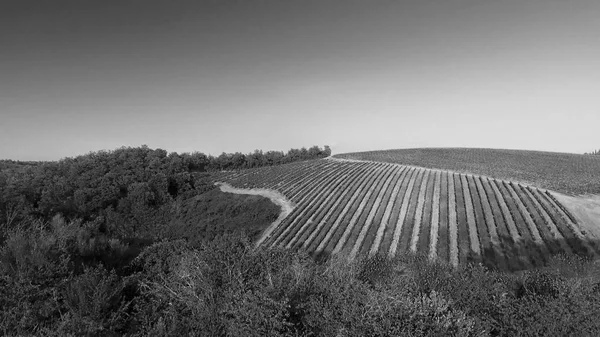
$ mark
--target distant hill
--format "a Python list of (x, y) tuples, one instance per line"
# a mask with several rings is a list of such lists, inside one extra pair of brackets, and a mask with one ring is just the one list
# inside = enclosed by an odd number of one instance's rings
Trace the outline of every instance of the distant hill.
[(367, 160), (417, 166), (490, 176), (494, 178), (522, 182), (541, 188), (548, 189), (569, 194), (600, 194), (600, 156), (592, 156), (575, 154), (518, 150), (462, 148), (416, 148), (410, 149), (386, 150), (340, 154), (333, 156), (337, 158)]

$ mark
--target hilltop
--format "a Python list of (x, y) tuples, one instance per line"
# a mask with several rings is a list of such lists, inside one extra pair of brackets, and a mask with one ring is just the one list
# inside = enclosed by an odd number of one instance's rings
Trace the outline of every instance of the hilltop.
[(514, 182), (447, 171), (380, 162), (353, 161), (331, 158), (217, 174), (213, 178), (241, 188), (272, 189), (287, 197), (296, 207), (285, 220), (262, 241), (262, 245), (301, 249), (317, 257), (341, 254), (351, 259), (361, 256), (386, 255), (392, 257), (399, 254), (414, 253), (426, 255), (432, 260), (449, 263), (455, 266), (481, 262), (488, 267), (503, 270), (522, 270), (545, 265), (551, 255), (562, 253), (596, 256), (599, 250), (595, 245), (596, 238), (577, 214), (573, 215), (557, 198), (557, 194)]
[(462, 173), (476, 174), (516, 182), (521, 182), (541, 188), (574, 195), (589, 194), (600, 194), (600, 156), (596, 156), (551, 152), (499, 149), (459, 148), (416, 148), (412, 149), (397, 149), (337, 154), (336, 158), (364, 160), (393, 163), (454, 171)]

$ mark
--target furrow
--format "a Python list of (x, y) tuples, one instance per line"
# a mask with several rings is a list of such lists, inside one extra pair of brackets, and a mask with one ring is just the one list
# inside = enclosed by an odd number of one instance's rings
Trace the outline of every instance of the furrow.
[(542, 257), (551, 255), (538, 230), (532, 217), (526, 207), (521, 194), (516, 192), (512, 184), (505, 184), (506, 189), (508, 190), (516, 204), (517, 207), (526, 224), (533, 241), (541, 252)]
[(496, 200), (501, 211), (503, 222), (506, 227), (502, 226), (499, 228), (500, 238), (505, 238), (503, 244), (505, 255), (507, 255), (510, 265), (512, 262), (512, 270), (528, 269), (532, 267), (532, 263), (529, 261), (529, 257), (525, 253), (522, 248), (523, 241), (516, 225), (515, 220), (511, 212), (503, 195), (498, 188), (497, 184), (497, 180), (488, 178), (487, 180), (496, 198)]
[(359, 184), (357, 183), (353, 193), (349, 200), (345, 203), (344, 207), (337, 217), (332, 225), (328, 230), (323, 238), (315, 250), (315, 253), (318, 254), (322, 252), (325, 248), (330, 239), (335, 232), (358, 197), (362, 194), (363, 190), (370, 180), (369, 177), (373, 173), (368, 171), (358, 177)]
[(449, 245), (450, 241), (449, 236), (449, 227), (448, 223), (449, 219), (449, 212), (448, 207), (449, 203), (448, 190), (448, 176), (447, 172), (440, 172), (440, 211), (437, 243), (436, 254), (438, 261), (449, 263)]
[(567, 242), (574, 252), (583, 255), (593, 255), (594, 251), (580, 231), (575, 232), (575, 228), (569, 223), (568, 218), (562, 215), (559, 207), (555, 206), (551, 203), (550, 198), (546, 197), (537, 189), (528, 188), (529, 192), (533, 194), (546, 212), (551, 218), (556, 227), (567, 241)]
[(437, 259), (437, 246), (439, 226), (440, 208), (441, 172), (436, 170), (435, 176), (433, 197), (432, 206), (432, 211), (430, 233), (429, 258), (431, 260)]
[(403, 254), (409, 252), (410, 247), (410, 243), (412, 236), (415, 221), (415, 217), (417, 209), (418, 198), (422, 181), (426, 173), (426, 169), (423, 169), (418, 176), (414, 186), (413, 191), (410, 197), (408, 209), (406, 215), (400, 236), (400, 238), (396, 252), (396, 254)]
[(401, 178), (407, 167), (398, 165), (392, 176), (390, 183), (386, 185), (384, 194), (373, 220), (373, 225), (371, 226), (366, 234), (365, 238), (358, 254), (362, 256), (370, 256), (370, 251), (375, 241), (377, 234), (382, 226), (384, 214), (388, 207), (393, 192), (396, 188), (396, 186), (399, 182), (399, 178)]
[(526, 267), (529, 268), (537, 266), (541, 266), (544, 264), (545, 258), (535, 243), (526, 223), (526, 221), (518, 207), (517, 202), (509, 191), (504, 181), (496, 180), (495, 182), (498, 189), (501, 193), (515, 222), (517, 230), (521, 238), (518, 246), (524, 261)]
[(402, 205), (405, 199), (411, 192), (408, 188), (410, 182), (417, 173), (418, 175), (418, 170), (413, 167), (406, 167), (406, 173), (402, 179), (399, 191), (396, 198), (393, 199), (389, 218), (386, 222), (386, 225), (382, 235), (381, 242), (377, 251), (383, 254), (388, 254), (392, 243), (394, 231), (398, 221)]
[(284, 228), (282, 233), (276, 237), (276, 240), (272, 243), (275, 245), (280, 243), (289, 237), (298, 223), (303, 217), (305, 213), (314, 208), (323, 195), (333, 188), (356, 170), (357, 166), (351, 166), (346, 167), (342, 166), (338, 167), (341, 172), (332, 172), (325, 178), (325, 184), (322, 185), (309, 191), (300, 202), (298, 202), (299, 207), (296, 208), (296, 214), (290, 214), (288, 225)]
[(416, 251), (421, 255), (429, 256), (430, 252), (431, 228), (431, 223), (433, 214), (433, 198), (435, 181), (436, 181), (437, 170), (430, 170), (430, 174), (427, 183), (425, 193), (425, 202), (423, 208), (423, 214), (420, 227), (419, 234)]
[(449, 249), (449, 256), (450, 262), (453, 266), (457, 266), (459, 261), (458, 244), (458, 226), (456, 206), (456, 198), (455, 189), (454, 174), (449, 172), (448, 180), (449, 184), (448, 188), (449, 204), (448, 208), (449, 210), (449, 238), (450, 242)]
[(410, 243), (410, 252), (416, 252), (417, 248), (417, 244), (419, 240), (419, 237), (423, 215), (425, 203), (425, 196), (427, 185), (428, 180), (431, 170), (425, 170), (424, 176), (421, 182), (417, 202), (416, 211), (413, 228), (412, 235)]
[(325, 164), (321, 166), (314, 168), (303, 170), (296, 170), (283, 181), (281, 185), (276, 188), (286, 195), (295, 195), (299, 191), (304, 189), (307, 183), (311, 180), (306, 178), (314, 174), (318, 175), (323, 172), (328, 172), (332, 169), (336, 169), (336, 165), (332, 165), (329, 163), (325, 162)]
[[(288, 184), (290, 180), (299, 175), (297, 169), (291, 169), (286, 167), (285, 169), (282, 169), (280, 173), (275, 176), (270, 176), (269, 178), (270, 182), (266, 183), (266, 188), (275, 189), (281, 190)], [(301, 170), (307, 171), (311, 171), (320, 170), (332, 164), (326, 161), (319, 161), (315, 163), (311, 163), (311, 165), (303, 166), (302, 165)]]
[(296, 219), (298, 214), (304, 209), (306, 200), (314, 196), (322, 188), (326, 187), (330, 183), (335, 180), (330, 177), (334, 174), (343, 175), (351, 171), (352, 167), (353, 166), (341, 165), (335, 166), (323, 171), (323, 174), (318, 176), (316, 179), (310, 181), (303, 189), (300, 193), (302, 193), (299, 201), (296, 194), (289, 198), (298, 205), (291, 213), (265, 241), (266, 246), (272, 245), (291, 229), (291, 223)]
[[(332, 253), (335, 254), (339, 253), (344, 246), (354, 227), (367, 202), (368, 202), (368, 198), (372, 192), (374, 187), (373, 185), (373, 181), (371, 180), (367, 190), (367, 194), (361, 200), (357, 210), (355, 212), (342, 236), (336, 245)], [(374, 178), (377, 179), (382, 172), (378, 172), (380, 173)]]
[(498, 236), (496, 221), (492, 207), (492, 201), (488, 195), (488, 191), (484, 185), (484, 181), (480, 176), (475, 179), (478, 191), (481, 198), (481, 202), (483, 209), (488, 231), (493, 249), (496, 263), (502, 271), (508, 268), (506, 263), (504, 254), (502, 252), (502, 246)]
[[(301, 218), (299, 222), (300, 226), (295, 232), (290, 232), (290, 238), (286, 244), (289, 247), (288, 243), (292, 241), (298, 241), (298, 237), (304, 233), (305, 231), (312, 223), (306, 219), (310, 214), (311, 219), (321, 208), (322, 210), (323, 202), (320, 200), (324, 197), (328, 197), (332, 195), (335, 188), (339, 183), (332, 188), (327, 190), (317, 198), (311, 200), (311, 206), (308, 208), (309, 212)], [(363, 170), (355, 171), (350, 175), (349, 175), (351, 179), (356, 179), (357, 176), (362, 176), (363, 174), (367, 174), (373, 170), (378, 171), (387, 164), (381, 164), (379, 165), (375, 165), (372, 167), (365, 167)], [(342, 179), (345, 180), (346, 178)]]
[(510, 184), (519, 196), (521, 200), (525, 206), (529, 214), (533, 220), (537, 230), (551, 255), (552, 255), (564, 252), (553, 235), (549, 228), (546, 224), (542, 216), (532, 200), (522, 188), (520, 185), (516, 185), (511, 183)]
[[(301, 178), (307, 182), (302, 183), (300, 187), (292, 190), (288, 192), (290, 196), (290, 200), (294, 201), (298, 199), (298, 198), (307, 194), (306, 190), (307, 191), (312, 191), (316, 187), (320, 186), (320, 184), (327, 179), (330, 179), (331, 174), (336, 172), (341, 169), (351, 167), (349, 166), (332, 165), (324, 168), (312, 177), (308, 178), (308, 175), (301, 175)], [(281, 192), (287, 195), (287, 193)]]
[(334, 204), (330, 206), (328, 204), (328, 200), (325, 201), (320, 208), (320, 212), (327, 210), (325, 216), (315, 219), (315, 221), (318, 221), (316, 227), (307, 229), (306, 233), (310, 233), (306, 239), (302, 240), (302, 248), (307, 248), (311, 244), (314, 239), (320, 232), (323, 226), (327, 223), (334, 211), (336, 211), (341, 202), (343, 201), (346, 195), (350, 195), (352, 192), (351, 188), (355, 185), (358, 175), (354, 175), (351, 180), (347, 181), (349, 182), (343, 186), (340, 186), (341, 193), (336, 193), (339, 191), (333, 191), (328, 198), (335, 197), (336, 199)]
[(390, 182), (393, 177), (397, 167), (392, 167), (387, 177), (383, 177), (380, 181), (378, 188), (375, 188), (378, 192), (377, 196), (372, 206), (368, 215), (365, 223), (362, 228), (356, 241), (350, 253), (349, 258), (351, 260), (355, 258), (363, 242), (367, 232), (372, 225), (373, 220), (377, 212), (381, 206), (381, 202), (386, 192), (389, 187)]
[(373, 243), (369, 251), (369, 255), (374, 255), (378, 251), (384, 235), (384, 233), (391, 215), (393, 207), (396, 202), (398, 194), (401, 188), (403, 180), (408, 172), (409, 168), (402, 166), (401, 174), (396, 181), (394, 188), (387, 203), (379, 226)]
[(457, 224), (458, 225), (457, 230), (458, 236), (457, 240), (458, 244), (458, 248), (459, 264), (464, 264), (468, 262), (471, 254), (469, 233), (466, 209), (461, 178), (461, 174), (453, 174), (453, 178), (455, 186), (456, 202)]
[(513, 218), (505, 200), (502, 194), (499, 190), (497, 186), (497, 180), (492, 180), (488, 179), (492, 188), (494, 192), (505, 219), (509, 233), (514, 243), (517, 244), (521, 241), (521, 237), (519, 233)]
[(470, 199), (473, 203), (473, 207), (475, 215), (475, 219), (478, 236), (481, 248), (481, 258), (484, 265), (491, 268), (495, 267), (495, 262), (494, 253), (490, 238), (489, 232), (486, 226), (486, 220), (482, 204), (482, 200), (478, 190), (475, 178), (471, 175), (466, 177), (468, 182)]
[(481, 256), (481, 250), (480, 241), (478, 235), (477, 226), (475, 218), (475, 213), (472, 200), (468, 182), (466, 176), (462, 173), (461, 178), (465, 203), (468, 227), (471, 246), (471, 251), (477, 256)]
[(409, 204), (411, 194), (413, 190), (415, 183), (417, 177), (422, 170), (423, 169), (414, 169), (416, 170), (411, 179), (407, 188), (407, 191), (403, 198), (399, 216), (395, 227), (388, 255), (391, 257), (395, 256), (402, 229), (407, 212)]
[(588, 251), (592, 254), (594, 258), (598, 258), (598, 253), (593, 244), (582, 232), (580, 228), (577, 223), (573, 221), (574, 218), (568, 212), (565, 207), (560, 204), (547, 190), (546, 193), (548, 196), (548, 202), (553, 206), (568, 225), (575, 235), (575, 236), (581, 240)]
[(558, 229), (549, 215), (545, 212), (543, 208), (535, 197), (531, 193), (527, 188), (521, 186), (521, 190), (525, 192), (528, 196), (532, 202), (534, 206), (542, 217), (546, 225), (550, 231), (555, 241), (556, 240), (563, 251), (571, 255), (573, 252), (571, 248), (567, 243), (565, 239)]

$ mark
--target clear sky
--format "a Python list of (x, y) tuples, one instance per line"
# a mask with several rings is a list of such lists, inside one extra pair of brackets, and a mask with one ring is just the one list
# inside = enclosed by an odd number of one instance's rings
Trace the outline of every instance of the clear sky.
[(0, 5), (0, 158), (31, 160), (52, 160), (98, 150), (143, 145), (178, 152), (199, 151), (212, 154), (259, 149), (276, 150), (330, 144), (334, 153), (378, 149), (421, 147), (481, 147), (526, 149), (583, 153), (600, 147), (600, 0), (417, 0), (411, 1), (273, 0), (156, 1), (148, 0), (48, 1), (4, 0)]

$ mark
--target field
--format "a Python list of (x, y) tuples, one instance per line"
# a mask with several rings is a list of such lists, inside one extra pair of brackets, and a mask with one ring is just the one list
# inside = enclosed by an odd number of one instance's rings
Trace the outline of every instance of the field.
[(353, 153), (335, 155), (336, 158), (367, 160), (403, 164), (486, 176), (515, 182), (521, 182), (541, 188), (574, 195), (589, 194), (600, 194), (600, 156), (533, 151), (465, 148), (421, 148), (415, 149), (389, 150)]
[(519, 270), (544, 265), (551, 255), (563, 252), (595, 257), (599, 253), (595, 242), (589, 238), (576, 219), (550, 192), (517, 183), (480, 176), (380, 162), (365, 162), (334, 159), (322, 159), (277, 166), (216, 174), (214, 178), (240, 188), (259, 188), (276, 190), (288, 198), (295, 206), (292, 212), (262, 241), (262, 245), (284, 247), (305, 250), (315, 256), (344, 255), (351, 259), (360, 256), (379, 254), (391, 256), (408, 252), (424, 254), (430, 258), (456, 265), (472, 262), (503, 270)]

